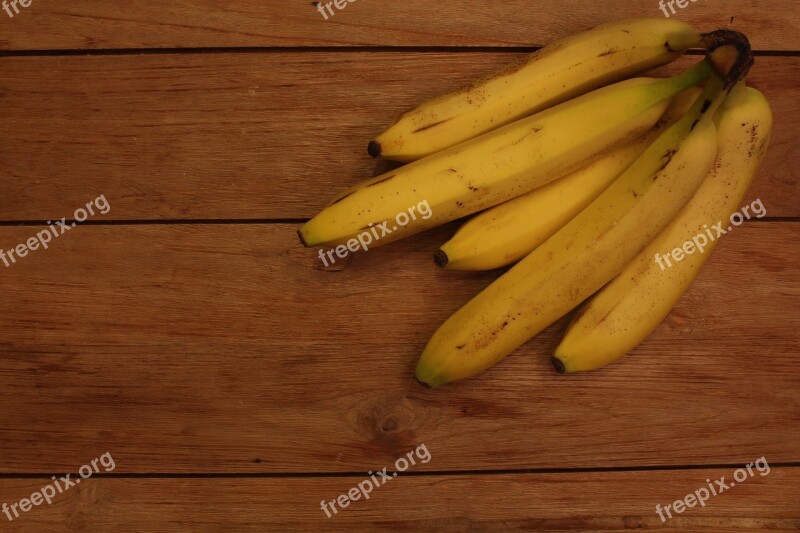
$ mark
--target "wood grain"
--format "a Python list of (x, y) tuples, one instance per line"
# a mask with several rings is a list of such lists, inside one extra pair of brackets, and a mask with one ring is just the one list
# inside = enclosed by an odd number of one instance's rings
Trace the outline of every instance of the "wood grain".
[[(0, 49), (11, 50), (231, 47), (386, 46), (521, 46), (540, 45), (609, 20), (631, 17), (664, 17), (657, 0), (539, 0), (534, 3), (524, 0), (489, 2), (482, 0), (445, 0), (434, 2), (427, 0), (359, 0), (325, 20), (311, 0), (272, 1), (250, 0), (171, 2), (167, 4), (158, 0), (139, 0), (124, 3), (95, 0), (35, 1), (11, 19), (0, 10)], [(730, 26), (749, 35), (755, 47), (761, 50), (800, 50), (800, 25), (793, 0), (724, 0), (692, 3), (672, 16), (706, 31)]]
[[(281, 53), (0, 58), (0, 106), (7, 135), (0, 147), (0, 220), (57, 220), (104, 193), (113, 207), (106, 220), (309, 219), (338, 191), (390, 167), (367, 156), (366, 142), (406, 109), (436, 95), (453, 90), (522, 56), (516, 53), (421, 53), (417, 52)], [(749, 81), (767, 94), (776, 118), (770, 151), (751, 193), (763, 201), (770, 217), (800, 215), (800, 182), (795, 178), (800, 159), (797, 140), (800, 135), (800, 58), (759, 57)], [(658, 73), (673, 73), (698, 59), (689, 57)]]
[[(656, 530), (666, 527), (683, 532), (713, 531), (717, 533), (746, 530), (795, 531), (800, 529), (800, 514), (797, 497), (800, 486), (800, 469), (771, 467), (764, 477), (754, 468), (754, 476), (704, 503), (675, 514), (662, 525), (655, 505), (666, 506), (707, 485), (705, 480), (731, 479), (735, 468), (666, 471), (483, 475), (442, 475), (420, 476), (402, 474), (372, 491), (367, 499), (360, 498), (327, 519), (320, 502), (331, 501), (369, 477), (365, 475), (330, 478), (309, 477), (300, 479), (226, 478), (91, 478), (57, 498), (51, 506), (36, 507), (9, 523), (2, 514), (4, 531), (124, 531), (147, 532), (178, 531), (274, 531), (289, 532), (330, 531), (334, 532), (373, 531), (402, 532), (420, 531), (465, 532), (559, 531), (566, 532), (591, 531)], [(0, 479), (0, 501), (15, 502), (30, 495), (50, 482), (48, 477), (19, 480)]]
[[(564, 323), (552, 327), (502, 363), (477, 378), (433, 391), (420, 388), (411, 378), (416, 359), (436, 327), (497, 274), (458, 274), (435, 270), (430, 255), (453, 226), (367, 252), (336, 273), (322, 270), (314, 253), (296, 244), (296, 224), (228, 224), (83, 226), (73, 230), (0, 272), (0, 435), (0, 472), (63, 472), (107, 451), (116, 458), (119, 472), (350, 472), (371, 469), (425, 442), (436, 459), (419, 469), (437, 471), (668, 465), (739, 464), (764, 455), (772, 462), (800, 462), (796, 425), (800, 412), (800, 372), (796, 361), (800, 340), (799, 223), (755, 222), (734, 230), (676, 310), (634, 354), (608, 369), (584, 375), (557, 376), (547, 361)], [(7, 250), (35, 234), (36, 227), (0, 227), (0, 248)]]
[[(456, 228), (455, 223), (327, 267), (296, 241), (297, 222), (312, 216), (340, 189), (392, 167), (367, 157), (365, 143), (404, 110), (507, 65), (536, 47), (603, 22), (629, 16), (662, 17), (657, 0), (358, 0), (326, 22), (310, 0), (158, 1), (34, 0), (12, 18), (0, 11), (0, 252), (14, 247), (43, 229), (37, 221), (71, 219), (76, 209), (103, 194), (113, 208), (7, 267), (0, 263), (0, 504), (12, 505), (48, 484), (55, 472), (71, 472), (108, 451), (117, 466), (9, 523), (0, 510), (0, 530), (18, 531), (597, 531), (672, 529), (678, 531), (800, 530), (800, 366), (800, 186), (796, 177), (800, 159), (800, 21), (795, 0), (694, 0), (675, 16), (703, 31), (728, 26), (747, 33), (759, 55), (748, 82), (765, 92), (776, 114), (772, 146), (747, 200), (761, 198), (769, 216), (732, 231), (682, 302), (649, 339), (617, 365), (586, 375), (558, 376), (547, 361), (566, 323), (562, 320), (484, 375), (431, 392), (412, 381), (413, 367), (427, 340), (442, 321), (498, 275), (440, 272), (430, 255)], [(424, 443), (431, 457), (328, 520), (320, 507), (410, 451)], [(662, 525), (655, 505), (666, 505), (763, 456), (772, 468)], [(699, 59), (694, 54), (654, 74), (669, 75)]]

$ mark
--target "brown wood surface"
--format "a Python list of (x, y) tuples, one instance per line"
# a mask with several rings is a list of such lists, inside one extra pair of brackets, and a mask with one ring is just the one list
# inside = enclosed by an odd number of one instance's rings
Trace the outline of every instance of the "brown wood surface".
[[(797, 350), (800, 345), (799, 223), (757, 222), (734, 229), (683, 302), (649, 339), (622, 363), (593, 374), (557, 376), (548, 361), (564, 323), (556, 325), (490, 371), (474, 379), (438, 390), (425, 390), (412, 380), (413, 367), (425, 343), (438, 325), (496, 275), (457, 274), (436, 270), (431, 254), (453, 226), (365, 253), (338, 272), (323, 271), (314, 253), (296, 244), (296, 225), (135, 225), (78, 227), (2, 272), (0, 403), (8, 413), (0, 447), (3, 472), (63, 471), (108, 450), (117, 458), (119, 472), (345, 472), (370, 468), (377, 461), (389, 461), (423, 441), (437, 457), (424, 468), (437, 471), (710, 464), (734, 464), (763, 455), (775, 462), (800, 462), (800, 447), (792, 444), (800, 414)], [(37, 232), (37, 227), (0, 228), (0, 248), (8, 249)]]
[[(655, 510), (706, 486), (706, 479), (730, 481), (735, 468), (668, 471), (482, 475), (444, 475), (416, 476), (409, 471), (372, 490), (369, 500), (361, 498), (328, 518), (321, 509), (321, 500), (330, 501), (369, 478), (366, 473), (332, 478), (168, 478), (90, 478), (56, 498), (51, 507), (37, 507), (4, 526), (4, 531), (57, 531), (66, 524), (73, 531), (123, 531), (148, 532), (179, 531), (271, 531), (294, 532), (327, 531), (341, 532), (364, 531), (402, 532), (421, 531), (465, 532), (480, 531), (503, 533), (538, 530), (569, 532), (590, 531), (656, 530), (669, 527), (672, 531), (724, 533), (746, 529), (794, 532), (800, 528), (795, 490), (800, 483), (800, 469), (772, 467), (764, 477), (754, 469), (754, 476), (705, 502), (705, 506), (687, 508), (663, 524)], [(18, 502), (49, 483), (49, 477), (16, 480), (0, 479), (0, 492)]]
[[(299, 219), (312, 217), (337, 192), (390, 167), (367, 156), (366, 143), (403, 111), (425, 99), (459, 87), (522, 56), (514, 53), (325, 52), (283, 53), (60, 57), (0, 57), (0, 100), (5, 128), (15, 133), (0, 143), (0, 195), (16, 201), (0, 203), (0, 220), (33, 220), (60, 219), (99, 194), (105, 194), (114, 207), (105, 219), (127, 220), (266, 219)], [(770, 151), (751, 193), (763, 200), (770, 216), (800, 216), (800, 184), (795, 176), (800, 163), (797, 141), (800, 135), (800, 57), (759, 57), (749, 80), (769, 97), (776, 119)], [(674, 73), (699, 59), (695, 55), (657, 72), (663, 74)]]
[[(220, 47), (439, 46), (523, 46), (540, 45), (609, 20), (633, 17), (664, 17), (657, 0), (440, 0), (358, 0), (325, 21), (312, 0), (200, 0), (173, 2), (158, 0), (138, 0), (134, 2), (111, 2), (103, 0), (32, 0), (32, 5), (11, 19), (0, 10), (0, 49), (17, 50)], [(795, 0), (702, 0), (692, 3), (672, 16), (706, 31), (729, 26), (749, 34), (755, 48), (761, 50), (800, 50), (800, 18)]]
[[(360, 255), (326, 270), (294, 234), (338, 190), (390, 167), (366, 156), (365, 143), (401, 112), (427, 98), (462, 86), (555, 39), (622, 16), (661, 16), (657, 0), (356, 1), (325, 22), (311, 0), (34, 1), (13, 18), (0, 11), (0, 250), (9, 250), (102, 194), (112, 209), (0, 270), (0, 531), (609, 531), (668, 528), (678, 531), (800, 530), (800, 187), (796, 176), (800, 160), (800, 11), (795, 0), (697, 0), (676, 15), (703, 31), (726, 26), (746, 32), (759, 53), (749, 82), (766, 93), (776, 115), (769, 155), (745, 201), (761, 198), (768, 216), (731, 232), (677, 308), (635, 352), (609, 368), (585, 375), (558, 376), (547, 361), (565, 324), (563, 319), (484, 375), (431, 392), (412, 380), (413, 367), (427, 339), (445, 318), (500, 274), (448, 273), (434, 268), (431, 252), (455, 230), (457, 223)], [(49, 483), (51, 475), (72, 472), (108, 451), (117, 466), (11, 522), (1, 511)], [(772, 466), (769, 476), (757, 476), (662, 525), (654, 506), (667, 504), (763, 456)], [(423, 443), (432, 456), (329, 520), (319, 507)], [(654, 74), (670, 75), (700, 58), (695, 53)]]

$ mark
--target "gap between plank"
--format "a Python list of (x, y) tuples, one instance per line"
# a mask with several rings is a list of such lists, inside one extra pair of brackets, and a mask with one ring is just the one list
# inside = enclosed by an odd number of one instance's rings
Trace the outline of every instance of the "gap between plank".
[[(269, 46), (255, 47), (207, 47), (185, 48), (140, 48), (118, 49), (64, 49), (42, 50), (0, 50), (0, 58), (7, 57), (73, 56), (95, 55), (100, 56), (142, 55), (197, 54), (238, 54), (261, 53), (329, 53), (336, 52), (353, 53), (357, 52), (428, 53), (531, 53), (543, 47), (539, 46), (511, 46), (507, 47), (497, 46), (433, 46), (429, 47), (411, 46), (358, 46), (284, 47)], [(800, 51), (757, 50), (753, 52), (757, 56), (790, 57), (800, 57)], [(689, 50), (686, 55), (704, 55), (703, 50)]]
[[(633, 472), (691, 471), (712, 469), (716, 470), (740, 468), (741, 464), (710, 464), (706, 465), (683, 465), (600, 467), (521, 469), (471, 470), (404, 472), (402, 477), (460, 476), (483, 475), (569, 474), (576, 473)], [(348, 472), (338, 472), (316, 473), (312, 472), (280, 473), (194, 473), (96, 473), (91, 477), (116, 478), (163, 478), (167, 479), (196, 478), (330, 478), (363, 477), (366, 473), (358, 470)], [(28, 473), (0, 473), (0, 479), (35, 479), (57, 475), (66, 475), (66, 472), (54, 472)], [(770, 468), (800, 468), (800, 462), (771, 463)]]

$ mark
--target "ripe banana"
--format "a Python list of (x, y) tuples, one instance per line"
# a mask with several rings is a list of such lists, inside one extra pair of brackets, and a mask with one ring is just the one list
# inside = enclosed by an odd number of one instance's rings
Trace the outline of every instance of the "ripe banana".
[[(595, 155), (619, 143), (629, 142), (651, 128), (662, 115), (672, 97), (708, 78), (713, 68), (704, 61), (678, 75), (665, 79), (636, 78), (603, 88), (448, 149), (366, 181), (347, 191), (300, 229), (300, 238), (307, 246), (344, 243), (376, 225), (386, 229), (377, 244), (383, 244), (476, 212), (498, 204), (550, 182), (579, 167)], [(420, 201), (427, 201), (433, 216), (390, 228), (384, 224)]]
[(484, 80), (479, 81), (460, 91), (433, 99), (406, 113), (368, 145), (370, 154), (400, 161), (412, 161), (450, 147), (509, 123), (608, 84), (675, 60), (691, 47), (698, 47), (700, 37), (691, 27), (674, 19), (643, 18), (608, 23), (553, 43), (534, 53), (524, 61)]
[(490, 367), (571, 310), (613, 278), (665, 227), (694, 193), (708, 173), (715, 157), (717, 143), (713, 115), (725, 94), (723, 77), (715, 74), (709, 80), (700, 97), (686, 116), (659, 136), (635, 162), (596, 199), (558, 232), (451, 316), (434, 334), (425, 348), (416, 368), (416, 377), (419, 382), (432, 387), (472, 376)]
[(655, 129), (633, 143), (618, 147), (599, 155), (588, 165), (565, 177), (480, 213), (465, 223), (434, 255), (436, 265), (452, 270), (489, 270), (515, 263), (527, 255), (562, 227), (593, 200), (637, 158), (663, 129), (675, 122), (687, 112), (701, 91), (698, 86), (677, 95)]
[[(740, 206), (746, 191), (755, 177), (769, 142), (772, 123), (772, 114), (768, 103), (761, 93), (740, 83), (726, 100), (718, 118), (718, 155), (712, 170), (697, 192), (675, 220), (612, 281), (591, 298), (577, 313), (555, 353), (553, 364), (560, 373), (592, 370), (609, 365), (623, 356), (648, 336), (669, 313), (688, 288), (716, 246), (717, 241), (705, 238), (705, 226), (728, 220)], [(655, 258), (694, 239), (695, 252), (668, 268), (659, 267)], [(705, 253), (698, 253), (697, 248), (702, 245)]]

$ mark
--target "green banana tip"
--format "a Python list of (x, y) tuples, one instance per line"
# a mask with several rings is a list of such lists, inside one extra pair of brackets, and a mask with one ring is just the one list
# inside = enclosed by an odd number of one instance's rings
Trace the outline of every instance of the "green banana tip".
[(414, 374), (414, 380), (424, 388), (434, 389), (439, 387), (452, 381), (440, 372), (432, 368), (425, 362), (421, 360), (417, 365)]
[(416, 382), (417, 383), (424, 388), (428, 389), (433, 388), (432, 386), (427, 383), (423, 381), (417, 376), (415, 374), (414, 379)]
[(374, 140), (371, 140), (368, 145), (368, 154), (374, 158), (380, 157), (382, 153), (382, 148), (380, 143)]

